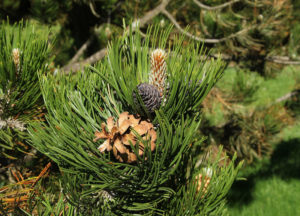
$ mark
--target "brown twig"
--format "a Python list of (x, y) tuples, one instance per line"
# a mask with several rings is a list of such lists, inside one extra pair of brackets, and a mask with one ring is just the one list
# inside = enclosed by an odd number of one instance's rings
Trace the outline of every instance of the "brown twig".
[(249, 31), (250, 30), (255, 28), (256, 26), (257, 25), (250, 26), (252, 27), (245, 28), (241, 30), (226, 37), (221, 38), (217, 39), (207, 39), (198, 37), (188, 32), (182, 28), (176, 20), (168, 11), (164, 9), (162, 12), (174, 25), (180, 32), (193, 39), (197, 41), (207, 43), (211, 43), (211, 44), (223, 42), (232, 38), (234, 38), (240, 35)]
[(299, 90), (295, 90), (291, 92), (290, 92), (283, 96), (279, 98), (278, 97), (274, 103), (275, 104), (282, 102), (289, 99), (293, 96), (298, 94), (299, 92), (300, 94), (300, 88)]
[(205, 10), (216, 10), (224, 8), (228, 6), (237, 2), (240, 2), (240, 0), (235, 0), (228, 2), (225, 3), (220, 5), (214, 6), (209, 6), (205, 5), (197, 0), (193, 0), (195, 4), (196, 4), (201, 8)]
[(95, 4), (94, 1), (90, 1), (89, 4), (90, 9), (93, 15), (97, 17), (98, 18), (100, 18), (100, 15), (96, 12), (95, 8)]
[(293, 60), (291, 59), (287, 56), (270, 56), (265, 58), (267, 59), (265, 60), (280, 64), (296, 65), (300, 65), (300, 60)]
[(166, 8), (170, 1), (171, 0), (162, 0), (162, 1), (157, 7), (150, 11), (145, 14), (142, 18), (138, 19), (138, 23), (139, 25), (137, 26), (142, 27), (156, 16), (162, 12)]
[(37, 177), (33, 177), (26, 179), (25, 180), (19, 171), (13, 172), (15, 171), (11, 170), (12, 174), (15, 178), (17, 182), (12, 184), (6, 185), (0, 188), (2, 207), (0, 210), (0, 215), (3, 215), (2, 209), (8, 212), (13, 212), (16, 207), (20, 208), (24, 210), (28, 209), (29, 205), (28, 201), (31, 197), (31, 195), (35, 195), (39, 193), (39, 188), (34, 187), (39, 180), (44, 177), (47, 176), (51, 163), (48, 163), (46, 166)]
[(108, 48), (103, 48), (84, 60), (76, 63), (70, 64), (69, 64), (65, 66), (60, 70), (64, 71), (67, 75), (70, 71), (71, 72), (79, 71), (81, 69), (86, 65), (93, 64), (100, 60), (106, 55), (107, 49)]
[(40, 179), (45, 176), (47, 172), (51, 166), (51, 162), (49, 162), (44, 168), (41, 172), (37, 177), (33, 183), (31, 187), (32, 189)]
[(88, 40), (83, 44), (73, 57), (68, 64), (69, 65), (73, 64), (78, 61), (78, 60), (83, 54), (85, 52), (92, 42), (94, 38), (94, 34), (92, 34)]

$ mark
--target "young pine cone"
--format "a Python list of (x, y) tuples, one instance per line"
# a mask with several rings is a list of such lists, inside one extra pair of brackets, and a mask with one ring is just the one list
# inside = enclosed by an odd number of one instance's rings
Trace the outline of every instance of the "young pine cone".
[[(153, 110), (159, 109), (159, 108), (161, 104), (162, 98), (160, 95), (160, 93), (156, 87), (150, 84), (146, 83), (142, 83), (137, 86), (138, 92), (143, 102), (149, 113), (153, 113), (155, 111)], [(133, 95), (134, 103), (139, 106), (142, 107), (140, 104), (135, 92), (133, 92)]]
[[(152, 124), (146, 121), (141, 121), (141, 118), (135, 118), (132, 114), (130, 116), (128, 112), (124, 112), (119, 115), (119, 119), (115, 122), (111, 116), (107, 120), (107, 124), (103, 123), (101, 124), (102, 132), (96, 131), (95, 133), (96, 139), (95, 137), (94, 142), (100, 139), (106, 139), (98, 148), (100, 152), (109, 151), (113, 151), (115, 158), (121, 162), (132, 163), (137, 161), (137, 158), (134, 152), (131, 148), (131, 143), (134, 147), (137, 143), (138, 139), (136, 134), (146, 141), (149, 141), (151, 151), (155, 150), (155, 143), (157, 136)], [(143, 156), (145, 147), (142, 142), (139, 142), (139, 155)]]

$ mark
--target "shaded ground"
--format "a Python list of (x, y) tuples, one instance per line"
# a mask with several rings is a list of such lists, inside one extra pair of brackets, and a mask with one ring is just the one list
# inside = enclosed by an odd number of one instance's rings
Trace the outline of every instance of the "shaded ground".
[(263, 161), (255, 167), (246, 169), (241, 175), (247, 179), (245, 180), (235, 182), (230, 192), (228, 205), (230, 215), (300, 215), (300, 207), (299, 203), (300, 197), (300, 125), (299, 123), (293, 127), (288, 128), (281, 133), (279, 137), (283, 137), (282, 141), (278, 142), (270, 159)]

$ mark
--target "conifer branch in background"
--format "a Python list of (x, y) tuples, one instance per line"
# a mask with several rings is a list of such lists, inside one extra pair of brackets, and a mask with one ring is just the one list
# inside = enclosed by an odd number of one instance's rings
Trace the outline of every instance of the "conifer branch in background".
[(252, 26), (247, 28), (245, 28), (237, 32), (225, 37), (217, 39), (211, 39), (201, 38), (194, 35), (188, 32), (182, 28), (181, 27), (174, 17), (166, 10), (164, 10), (161, 12), (169, 18), (169, 19), (175, 26), (180, 32), (193, 39), (194, 40), (201, 42), (208, 43), (213, 43), (211, 44), (219, 43), (223, 42), (232, 38), (234, 38), (242, 34), (244, 34), (251, 30), (256, 28), (256, 26)]
[[(86, 49), (89, 43), (90, 38), (89, 40), (84, 43), (81, 48), (79, 54), (75, 55), (72, 59), (74, 60), (70, 62), (70, 63), (62, 68), (62, 70), (67, 72), (68, 73), (71, 71), (77, 71), (84, 65), (92, 64), (100, 60), (104, 57), (106, 52), (106, 48), (104, 48), (95, 53), (91, 56), (84, 60), (80, 62), (78, 62), (74, 65), (77, 59), (77, 56), (81, 55)], [(171, 0), (162, 0), (162, 2), (155, 8), (148, 12), (142, 17), (138, 19), (126, 28), (128, 32), (130, 26), (134, 32), (139, 26), (139, 28), (143, 27), (156, 16), (162, 12)], [(126, 33), (126, 32), (127, 31), (123, 32)]]
[(211, 10), (217, 10), (222, 9), (229, 6), (233, 4), (242, 1), (240, 0), (234, 0), (224, 3), (220, 5), (214, 6), (208, 6), (202, 3), (197, 0), (193, 0), (195, 4), (197, 4), (201, 9), (208, 10), (208, 11)]
[[(170, 2), (164, 0), (155, 8), (149, 11), (132, 23), (131, 30), (137, 30), (142, 34), (143, 34), (139, 29), (144, 27), (146, 23), (153, 20), (160, 14), (165, 15), (171, 23), (173, 23), (177, 29), (191, 39), (209, 44), (220, 44), (232, 46), (233, 54), (223, 53), (227, 56), (224, 60), (236, 61), (248, 59), (248, 57), (243, 58), (244, 55), (236, 55), (235, 52), (241, 52), (246, 47), (250, 46), (256, 51), (262, 49), (262, 46), (259, 39), (252, 38), (252, 33), (256, 31), (260, 31), (267, 36), (275, 35), (267, 33), (269, 28), (272, 31), (277, 31), (276, 28), (271, 29), (269, 24), (272, 24), (272, 19), (275, 22), (281, 22), (275, 14), (282, 14), (283, 6), (279, 3), (273, 3), (268, 1), (253, 5), (252, 2), (236, 0), (228, 2), (215, 6), (209, 6), (195, 0), (194, 3), (201, 8), (201, 14), (207, 11), (212, 11), (213, 14), (215, 10), (230, 8), (234, 6), (235, 3), (239, 3), (255, 7), (262, 8), (266, 7), (270, 4), (273, 4), (275, 10), (267, 17), (263, 17), (263, 15), (258, 16), (254, 23), (250, 23), (248, 24), (242, 20), (244, 24), (238, 28), (239, 30), (235, 32), (231, 30), (230, 26), (239, 26), (231, 22), (229, 26), (225, 25), (227, 21), (225, 20), (215, 18), (216, 25), (220, 25), (224, 32), (229, 32), (231, 33), (219, 38), (207, 38), (205, 34), (203, 37), (191, 33), (182, 27), (181, 26), (172, 13), (167, 10), (167, 6), (169, 6)], [(103, 48), (86, 59), (79, 62), (76, 61), (78, 56), (72, 61), (67, 65), (62, 68), (62, 70), (67, 72), (72, 71), (77, 71), (85, 65), (93, 64), (105, 56), (106, 48)], [(299, 60), (289, 58), (287, 59), (282, 56), (263, 55), (261, 56), (258, 55), (260, 61), (264, 61), (273, 62), (279, 64), (300, 64)], [(77, 53), (81, 55), (86, 49), (90, 39), (88, 39)], [(241, 19), (243, 18), (237, 14), (233, 13), (231, 9), (228, 9), (234, 18)], [(283, 23), (288, 17), (289, 10), (286, 10), (287, 17), (282, 19)], [(208, 28), (205, 24), (202, 28)], [(129, 30), (129, 26), (125, 29)], [(257, 20), (262, 19), (264, 20), (257, 21)]]

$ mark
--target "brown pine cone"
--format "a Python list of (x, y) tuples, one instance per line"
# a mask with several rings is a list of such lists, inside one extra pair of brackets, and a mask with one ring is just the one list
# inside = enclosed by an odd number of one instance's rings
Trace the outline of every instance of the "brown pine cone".
[[(107, 124), (103, 123), (101, 124), (102, 132), (96, 131), (95, 133), (96, 139), (95, 137), (94, 142), (100, 139), (106, 139), (98, 148), (100, 152), (109, 151), (113, 151), (115, 158), (121, 162), (132, 163), (137, 161), (137, 158), (134, 152), (131, 148), (131, 143), (134, 147), (136, 145), (138, 140), (137, 136), (139, 136), (144, 140), (150, 142), (151, 151), (154, 151), (155, 147), (155, 143), (157, 136), (152, 123), (145, 121), (141, 121), (141, 118), (135, 118), (132, 114), (130, 116), (128, 112), (124, 112), (119, 115), (119, 119), (115, 122), (111, 116), (107, 120)], [(139, 142), (139, 155), (143, 157), (144, 151), (144, 147), (143, 143)]]

